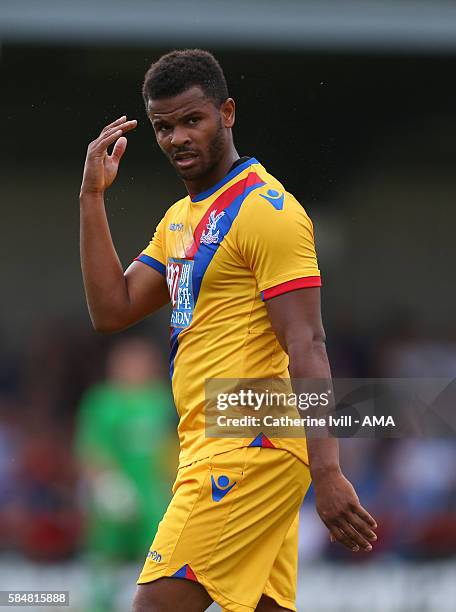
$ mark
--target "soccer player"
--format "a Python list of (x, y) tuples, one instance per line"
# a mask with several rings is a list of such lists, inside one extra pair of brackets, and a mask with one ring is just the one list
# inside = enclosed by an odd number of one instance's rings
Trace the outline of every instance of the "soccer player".
[(172, 387), (179, 416), (180, 460), (172, 500), (160, 524), (141, 573), (133, 606), (134, 612), (201, 612), (214, 600), (227, 612), (296, 610), (297, 546), (298, 509), (313, 478), (318, 513), (330, 531), (330, 538), (355, 551), (371, 551), (377, 523), (361, 505), (352, 486), (340, 471), (336, 439), (270, 438), (262, 434), (253, 438), (206, 438), (204, 423), (205, 380), (212, 378), (330, 378), (320, 311), (320, 282), (311, 221), (295, 198), (253, 157), (238, 157), (232, 134), (236, 111), (221, 68), (210, 52), (184, 49), (163, 56), (146, 72), (143, 88), (144, 104), (158, 144), (184, 183), (188, 194), (168, 209), (148, 245), (124, 273), (111, 238), (104, 207), (104, 192), (113, 183), (127, 144), (125, 134), (137, 125), (123, 116), (106, 126), (88, 148), (81, 190), (81, 261), (88, 305), (94, 328), (105, 333), (125, 329), (171, 301), (171, 369)]

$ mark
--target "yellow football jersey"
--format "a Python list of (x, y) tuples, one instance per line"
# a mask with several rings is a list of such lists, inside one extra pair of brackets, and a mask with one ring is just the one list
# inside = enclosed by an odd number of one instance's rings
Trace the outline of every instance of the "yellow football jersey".
[(187, 196), (170, 207), (160, 222), (150, 243), (136, 259), (160, 271), (166, 277), (172, 306), (170, 366), (173, 393), (180, 420), (178, 429), (181, 447), (180, 466), (236, 448), (250, 445), (276, 447), (289, 451), (308, 464), (305, 438), (268, 438), (262, 435), (255, 438), (205, 438), (204, 406), (205, 402), (205, 380), (213, 378), (233, 379), (246, 378), (288, 378), (288, 357), (281, 347), (271, 326), (264, 301), (282, 293), (305, 287), (321, 286), (315, 249), (312, 223), (301, 205), (254, 157), (235, 166), (214, 188), (194, 196)]

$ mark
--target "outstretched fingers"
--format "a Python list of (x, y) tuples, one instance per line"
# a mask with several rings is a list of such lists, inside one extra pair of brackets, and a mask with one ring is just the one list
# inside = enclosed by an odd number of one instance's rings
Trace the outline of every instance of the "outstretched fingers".
[(124, 134), (137, 127), (137, 120), (134, 119), (127, 121), (125, 115), (103, 129), (97, 139), (92, 142), (89, 148), (91, 153), (97, 156), (106, 154), (107, 149)]
[(127, 142), (128, 142), (126, 138), (122, 136), (116, 141), (112, 152), (110, 157), (114, 162), (118, 164), (120, 161), (122, 157), (125, 152), (127, 146)]
[(103, 128), (101, 132), (101, 134), (106, 131), (119, 125), (125, 122), (126, 122), (127, 117), (124, 115), (123, 115)]
[(101, 133), (96, 142), (102, 147), (108, 147), (117, 138), (121, 135), (137, 127), (137, 120), (131, 120), (112, 127)]
[[(97, 193), (102, 194), (112, 184), (116, 177), (120, 160), (125, 152), (127, 144), (124, 134), (135, 128), (137, 124), (136, 120), (127, 120), (126, 116), (124, 115), (103, 128), (98, 137), (88, 145), (81, 188), (81, 194)], [(114, 144), (111, 155), (108, 155), (108, 149)]]

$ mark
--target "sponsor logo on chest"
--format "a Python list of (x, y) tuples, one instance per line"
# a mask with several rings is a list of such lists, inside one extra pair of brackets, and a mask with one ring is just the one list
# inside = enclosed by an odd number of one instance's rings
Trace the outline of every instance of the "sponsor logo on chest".
[(171, 320), (171, 327), (182, 328), (188, 327), (192, 320), (194, 305), (194, 301), (192, 283), (192, 276), (194, 261), (192, 260), (169, 258), (167, 264), (167, 283), (172, 307)]

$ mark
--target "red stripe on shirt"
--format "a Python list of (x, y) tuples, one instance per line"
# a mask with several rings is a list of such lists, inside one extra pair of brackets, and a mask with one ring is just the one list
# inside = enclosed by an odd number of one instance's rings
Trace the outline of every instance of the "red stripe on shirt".
[(247, 176), (235, 183), (219, 195), (207, 210), (198, 224), (194, 231), (193, 240), (192, 244), (186, 249), (185, 257), (188, 259), (193, 259), (200, 245), (201, 236), (204, 230), (206, 229), (210, 214), (213, 210), (217, 210), (218, 213), (226, 209), (233, 202), (235, 198), (239, 196), (251, 185), (261, 182), (261, 180), (255, 172), (250, 172)]
[(288, 292), (303, 288), (313, 287), (317, 287), (321, 286), (321, 276), (312, 276), (310, 277), (304, 277), (285, 282), (263, 291), (262, 295), (263, 301)]

